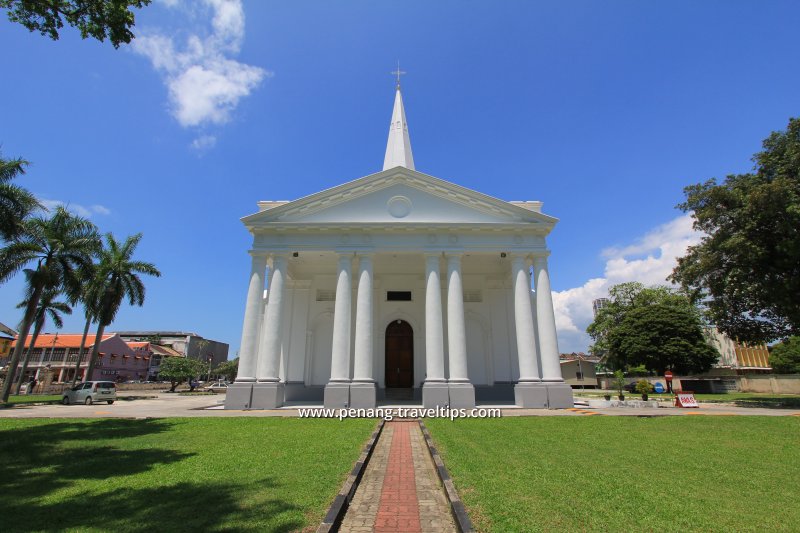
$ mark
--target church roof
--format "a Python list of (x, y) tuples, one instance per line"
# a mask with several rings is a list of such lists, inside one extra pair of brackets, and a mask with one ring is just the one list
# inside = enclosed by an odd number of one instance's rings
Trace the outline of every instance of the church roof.
[(386, 151), (384, 161), (383, 170), (387, 170), (399, 166), (407, 168), (411, 170), (415, 169), (411, 147), (408, 126), (405, 114), (399, 81), (397, 82), (395, 98), (392, 117), (390, 125)]
[(390, 223), (394, 225), (441, 225), (454, 224), (527, 226), (541, 234), (548, 234), (557, 222), (556, 218), (542, 214), (542, 202), (524, 201), (508, 202), (417, 171), (415, 169), (399, 81), (400, 70), (398, 66), (398, 80), (383, 169), (379, 172), (327, 189), (293, 201), (258, 201), (259, 212), (241, 218), (242, 222), (252, 231), (257, 227), (306, 227), (339, 224), (361, 226)]

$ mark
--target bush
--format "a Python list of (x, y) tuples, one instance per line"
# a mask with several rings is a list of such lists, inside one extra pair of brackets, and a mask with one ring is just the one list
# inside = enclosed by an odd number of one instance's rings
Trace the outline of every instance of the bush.
[(648, 394), (654, 390), (653, 384), (644, 379), (642, 379), (637, 381), (635, 389), (637, 393), (644, 394)]

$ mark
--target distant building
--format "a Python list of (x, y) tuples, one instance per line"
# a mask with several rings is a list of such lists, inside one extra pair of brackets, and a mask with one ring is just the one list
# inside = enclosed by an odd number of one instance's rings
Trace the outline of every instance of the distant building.
[(0, 359), (10, 356), (11, 349), (13, 342), (17, 335), (17, 332), (0, 322)]
[[(88, 379), (118, 381), (146, 379), (150, 356), (135, 353), (117, 334), (110, 333), (103, 336), (99, 348), (99, 356), (92, 376), (86, 379), (85, 374), (93, 345), (94, 335), (88, 335), (79, 370), (79, 381)], [(33, 376), (38, 376), (46, 368), (52, 372), (53, 382), (58, 383), (71, 382), (74, 375), (82, 334), (40, 334), (33, 349), (26, 374), (22, 379), (26, 380)], [(22, 369), (22, 360), (20, 360), (18, 370)], [(27, 345), (23, 357), (27, 351)]]
[(598, 388), (597, 372), (597, 368), (600, 358), (596, 356), (588, 355), (579, 351), (579, 353), (563, 354), (560, 355), (561, 372), (565, 382), (574, 388)]
[(168, 357), (184, 357), (184, 355), (169, 347), (160, 345), (145, 341), (130, 341), (126, 343), (138, 354), (149, 358), (149, 365), (146, 379), (153, 381), (158, 380), (158, 376), (160, 369), (161, 362)]
[(721, 369), (729, 369), (734, 371), (738, 374), (749, 373), (768, 373), (772, 371), (769, 361), (769, 351), (766, 344), (752, 345), (737, 342), (721, 332), (715, 327), (706, 327), (704, 331), (707, 342), (719, 351), (720, 357), (715, 367)]
[(217, 366), (228, 359), (229, 344), (208, 339), (192, 332), (168, 331), (120, 331), (116, 333), (125, 341), (142, 342), (147, 342), (164, 347), (170, 348), (181, 355), (202, 361), (206, 363), (211, 356), (213, 366)]
[(593, 316), (596, 317), (600, 310), (605, 307), (609, 305), (610, 301), (608, 298), (599, 298), (592, 301), (593, 308)]

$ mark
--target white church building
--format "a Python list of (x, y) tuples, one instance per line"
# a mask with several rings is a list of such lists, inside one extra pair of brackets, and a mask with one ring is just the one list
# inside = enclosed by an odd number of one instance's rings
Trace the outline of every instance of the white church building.
[(505, 403), (528, 408), (572, 408), (572, 389), (562, 380), (549, 274), (546, 238), (558, 220), (541, 212), (541, 201), (507, 202), (416, 171), (398, 82), (382, 171), (294, 201), (260, 201), (258, 212), (241, 219), (253, 237), (252, 260), (242, 334), (238, 378), (227, 391), (226, 409), (270, 409), (295, 403), (323, 403), (327, 407), (368, 408), (399, 401), (456, 408)]

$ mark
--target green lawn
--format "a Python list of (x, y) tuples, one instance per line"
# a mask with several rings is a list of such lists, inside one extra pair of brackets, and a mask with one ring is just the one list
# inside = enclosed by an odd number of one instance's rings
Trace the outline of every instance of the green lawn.
[[(693, 394), (698, 402), (717, 403), (733, 403), (738, 406), (749, 407), (800, 408), (800, 395), (755, 393), (741, 392), (731, 392), (719, 394)], [(595, 390), (582, 390), (576, 389), (573, 394), (578, 397), (600, 398), (607, 392)], [(648, 395), (650, 399), (656, 399), (668, 401), (672, 401), (672, 395), (666, 394), (653, 394)], [(626, 399), (640, 399), (640, 394), (625, 392)], [(612, 392), (612, 399), (616, 399), (617, 392)]]
[(62, 395), (37, 395), (10, 395), (6, 405), (11, 405), (31, 403), (57, 403), (61, 401)]
[(289, 418), (179, 418), (139, 420), (78, 420), (0, 419), (0, 529), (5, 532), (22, 531), (283, 531), (317, 527), (376, 424), (374, 420), (312, 420)]
[(591, 417), (529, 417), (497, 419), (425, 420), (475, 524), (482, 531), (758, 531), (797, 530), (800, 513), (800, 417), (670, 417), (644, 418), (595, 416)]

